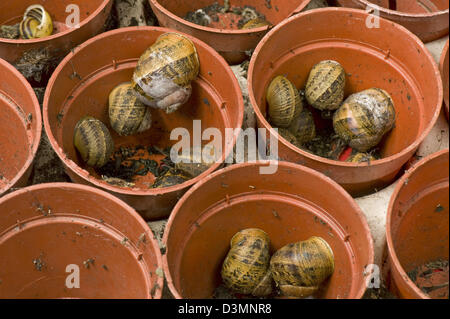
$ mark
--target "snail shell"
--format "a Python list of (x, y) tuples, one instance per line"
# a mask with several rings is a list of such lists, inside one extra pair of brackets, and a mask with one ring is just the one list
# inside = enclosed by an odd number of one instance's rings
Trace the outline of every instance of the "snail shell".
[(258, 18), (250, 20), (243, 25), (241, 29), (251, 29), (265, 26), (269, 26), (270, 24), (269, 22), (261, 18)]
[(152, 186), (154, 188), (161, 188), (168, 187), (183, 183), (188, 180), (192, 178), (187, 172), (177, 169), (173, 169), (173, 168), (167, 171), (164, 175), (160, 176), (157, 178)]
[(349, 157), (346, 161), (355, 163), (368, 162), (375, 161), (376, 159), (373, 155), (366, 153), (357, 152)]
[(155, 43), (142, 54), (133, 73), (132, 86), (138, 97), (143, 103), (152, 107), (165, 110), (167, 114), (175, 111), (189, 99), (192, 90), (190, 82), (197, 77), (199, 70), (199, 60), (195, 46), (190, 39), (176, 33), (165, 33), (158, 37)]
[(289, 125), (289, 130), (293, 133), (297, 140), (300, 145), (310, 141), (316, 136), (316, 130), (313, 115), (308, 109), (304, 108), (300, 114), (294, 118), (290, 126)]
[(341, 104), (344, 98), (345, 78), (345, 72), (342, 66), (338, 62), (331, 60), (326, 60), (318, 63), (311, 70), (306, 84), (305, 93), (305, 97), (310, 105), (320, 110), (336, 110)]
[(243, 294), (252, 294), (255, 296), (260, 296), (269, 295), (272, 290), (272, 280), (269, 270), (270, 252), (269, 254), (270, 240), (268, 236), (264, 231), (254, 228), (241, 230), (232, 237), (230, 245), (231, 247), (222, 265), (221, 276), (226, 287), (233, 291)]
[(372, 88), (361, 92), (350, 95), (344, 102), (342, 106), (336, 111), (333, 117), (333, 125), (336, 133), (353, 148), (361, 152), (365, 152), (378, 144), (386, 133), (393, 128), (395, 121), (395, 111), (392, 99), (386, 91), (378, 88)]
[(190, 149), (189, 154), (176, 154), (172, 160), (175, 164), (175, 168), (182, 170), (195, 177), (201, 174), (210, 168), (217, 160), (217, 152), (212, 144), (209, 144), (198, 150), (196, 150), (193, 148)]
[(120, 135), (124, 136), (131, 135), (145, 131), (151, 127), (151, 110), (139, 100), (137, 99), (131, 86), (131, 83), (128, 82), (117, 85), (110, 93), (109, 98), (109, 108), (108, 110), (111, 127)]
[(270, 119), (272, 125), (279, 127), (288, 127), (292, 121), (303, 109), (303, 105), (299, 93), (294, 84), (285, 77), (280, 75), (274, 78), (269, 85), (266, 96), (268, 104), (268, 111)]
[(106, 164), (110, 158), (114, 150), (114, 145), (113, 140), (108, 129), (101, 121), (90, 116), (86, 116), (77, 123), (74, 130), (74, 144), (81, 156), (83, 160), (87, 165), (95, 167), (100, 167)]
[(320, 284), (334, 272), (334, 259), (333, 252), (327, 242), (320, 237), (315, 236), (304, 241), (288, 244), (275, 252), (270, 261), (270, 268), (274, 281), (279, 287), (283, 296), (301, 298), (309, 296), (315, 293), (318, 289)]
[(290, 143), (296, 146), (300, 146), (296, 137), (291, 131), (285, 128), (278, 128), (278, 133)]
[(48, 36), (52, 34), (53, 30), (53, 23), (51, 18), (49, 14), (42, 5), (32, 5), (27, 8), (25, 12), (22, 20), (19, 26), (19, 30), (20, 34), (23, 39), (29, 39), (40, 38)]

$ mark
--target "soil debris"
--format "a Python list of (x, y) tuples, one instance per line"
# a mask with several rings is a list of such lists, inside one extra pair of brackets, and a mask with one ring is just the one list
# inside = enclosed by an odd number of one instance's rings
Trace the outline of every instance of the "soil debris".
[(449, 299), (449, 260), (439, 259), (419, 266), (407, 273), (409, 277), (424, 293), (429, 295), (433, 299)]

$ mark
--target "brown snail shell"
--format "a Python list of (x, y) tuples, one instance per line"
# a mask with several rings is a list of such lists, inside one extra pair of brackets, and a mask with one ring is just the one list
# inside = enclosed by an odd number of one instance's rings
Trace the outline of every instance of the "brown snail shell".
[(384, 90), (377, 88), (372, 88), (349, 96), (335, 113), (333, 117), (333, 126), (336, 133), (353, 148), (361, 152), (365, 152), (378, 144), (384, 135), (393, 128), (395, 121), (395, 111), (393, 101), (389, 94)]
[(266, 95), (268, 106), (268, 112), (271, 124), (277, 127), (288, 127), (292, 121), (303, 109), (303, 105), (298, 91), (294, 84), (290, 80), (281, 75), (274, 78), (269, 85)]
[(175, 168), (186, 172), (193, 177), (195, 177), (201, 174), (210, 168), (217, 160), (217, 154), (216, 150), (213, 145), (209, 144), (197, 150), (191, 148), (188, 155), (180, 154), (176, 154), (172, 160), (175, 164)]
[(195, 46), (191, 40), (184, 36), (176, 33), (165, 33), (158, 37), (155, 43), (151, 46), (142, 54), (134, 71), (132, 81), (132, 86), (140, 100), (145, 104), (154, 108), (162, 109), (169, 113), (177, 110), (182, 104), (186, 103), (191, 94), (191, 81), (197, 77), (199, 72), (199, 60)]
[(310, 141), (316, 136), (316, 130), (313, 115), (308, 109), (304, 108), (300, 114), (293, 119), (291, 124), (288, 129), (293, 133), (297, 140), (300, 145)]
[(118, 85), (109, 93), (109, 106), (108, 110), (111, 127), (120, 135), (125, 136), (131, 135), (145, 131), (151, 127), (151, 113), (150, 108), (143, 104), (135, 95), (130, 82), (126, 82)]
[(161, 188), (168, 187), (180, 184), (192, 178), (187, 172), (177, 169), (172, 168), (167, 171), (164, 175), (160, 176), (157, 178), (152, 186), (154, 188)]
[(320, 284), (334, 272), (334, 258), (333, 251), (325, 240), (320, 237), (313, 236), (307, 240), (286, 245), (274, 253), (270, 261), (270, 271), (275, 282), (284, 296), (301, 298), (309, 296), (315, 293), (318, 289)]
[(368, 162), (375, 161), (376, 159), (373, 155), (366, 153), (357, 152), (357, 153), (351, 155), (346, 161), (355, 163)]
[(278, 128), (278, 134), (280, 135), (290, 143), (298, 147), (299, 146), (300, 146), (296, 137), (289, 129), (283, 128)]
[(320, 110), (336, 110), (341, 104), (344, 98), (345, 78), (345, 71), (341, 65), (337, 62), (332, 60), (326, 60), (320, 62), (313, 67), (310, 72), (306, 83), (305, 94), (307, 101), (311, 106)]
[(272, 25), (269, 22), (261, 18), (256, 18), (250, 20), (243, 25), (241, 29), (251, 29), (260, 27)]
[(90, 116), (86, 116), (77, 123), (74, 130), (74, 145), (80, 154), (83, 160), (87, 165), (95, 167), (100, 167), (106, 164), (109, 160), (114, 150), (114, 143), (112, 138), (108, 129), (101, 121)]
[(231, 247), (222, 265), (221, 276), (226, 287), (235, 292), (243, 294), (252, 294), (255, 296), (262, 296), (269, 295), (272, 290), (272, 279), (269, 271), (270, 252), (269, 254), (270, 240), (267, 234), (260, 229), (252, 228), (239, 231), (232, 237), (230, 245)]
[(20, 34), (23, 39), (29, 39), (40, 38), (48, 36), (52, 34), (53, 30), (53, 23), (51, 18), (49, 14), (42, 5), (30, 5), (26, 10), (23, 17), (23, 20), (20, 22), (19, 29)]

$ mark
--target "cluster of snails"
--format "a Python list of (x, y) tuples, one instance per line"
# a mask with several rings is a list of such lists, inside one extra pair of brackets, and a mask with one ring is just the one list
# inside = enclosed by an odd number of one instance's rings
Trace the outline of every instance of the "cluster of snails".
[(250, 228), (239, 231), (232, 237), (229, 251), (222, 265), (221, 276), (225, 286), (233, 292), (260, 297), (272, 294), (274, 281), (282, 296), (293, 298), (304, 298), (315, 294), (321, 285), (334, 271), (334, 255), (330, 246), (323, 238), (314, 236), (306, 240), (285, 245), (270, 256), (270, 238), (262, 229)]
[(53, 23), (49, 13), (46, 11), (42, 5), (31, 5), (26, 9), (22, 19), (18, 25), (10, 26), (2, 26), (2, 30), (6, 37), (10, 38), (14, 38), (31, 39), (41, 38), (49, 36), (53, 33)]
[(291, 143), (299, 147), (312, 140), (316, 135), (316, 129), (313, 116), (306, 104), (324, 114), (331, 114), (334, 132), (348, 145), (356, 152), (347, 160), (353, 162), (367, 161), (375, 159), (367, 152), (379, 144), (385, 134), (394, 127), (395, 119), (395, 112), (393, 100), (387, 92), (379, 88), (371, 88), (351, 95), (344, 99), (344, 91), (346, 80), (346, 74), (344, 69), (338, 62), (331, 60), (324, 60), (315, 65), (309, 73), (304, 91), (298, 91), (294, 84), (287, 78), (281, 75), (274, 78), (269, 85), (266, 94), (269, 120), (273, 126), (279, 128), (278, 133)]
[[(199, 60), (195, 46), (191, 40), (177, 33), (164, 33), (141, 55), (133, 74), (131, 81), (117, 85), (109, 94), (108, 105), (109, 124), (116, 133), (122, 136), (134, 135), (147, 130), (152, 126), (152, 120), (151, 109), (160, 109), (169, 114), (177, 110), (189, 99), (192, 90), (191, 81), (195, 79), (199, 72)], [(99, 168), (106, 164), (114, 151), (114, 142), (106, 125), (97, 119), (88, 116), (83, 118), (76, 124), (74, 132), (74, 145), (87, 165)], [(178, 181), (186, 178), (185, 174), (180, 174), (176, 171), (169, 171), (169, 179)], [(158, 180), (158, 184), (168, 184)]]

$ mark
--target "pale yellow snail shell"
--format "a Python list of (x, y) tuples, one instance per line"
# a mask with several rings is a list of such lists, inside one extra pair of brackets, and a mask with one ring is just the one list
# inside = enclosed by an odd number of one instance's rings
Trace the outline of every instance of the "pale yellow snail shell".
[(40, 38), (48, 36), (52, 34), (53, 30), (53, 23), (51, 18), (49, 14), (42, 5), (30, 5), (26, 10), (24, 14), (23, 19), (20, 24), (19, 29), (20, 34), (23, 39), (29, 39)]

